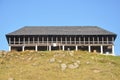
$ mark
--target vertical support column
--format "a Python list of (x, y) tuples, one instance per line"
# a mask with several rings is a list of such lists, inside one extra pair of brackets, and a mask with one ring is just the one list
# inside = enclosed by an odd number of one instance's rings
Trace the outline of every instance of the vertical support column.
[(76, 35), (74, 38), (74, 42), (76, 45)]
[(70, 38), (70, 45), (71, 43), (71, 36)]
[(56, 36), (56, 43), (58, 43), (58, 38)]
[(84, 45), (85, 43), (85, 36), (84, 38)]
[(23, 44), (25, 44), (25, 37), (23, 37)]
[[(88, 44), (90, 44), (90, 37), (88, 37)], [(90, 50), (90, 52), (91, 52), (91, 51)]]
[(104, 41), (104, 37), (102, 37), (102, 44), (104, 44), (103, 41)]
[(107, 45), (108, 43), (108, 36), (107, 38)]
[(100, 48), (101, 50), (101, 54), (103, 54), (103, 45), (99, 46), (102, 48)]
[(91, 46), (89, 44), (88, 49), (88, 51), (91, 52)]
[(53, 37), (51, 37), (52, 45), (53, 43)]
[(112, 37), (112, 44), (114, 44), (114, 37)]
[(9, 36), (9, 44), (11, 44), (11, 38)]
[(9, 51), (11, 51), (11, 46), (9, 46)]
[(81, 37), (79, 37), (79, 44), (81, 44)]
[(39, 45), (39, 37), (38, 35), (37, 42)]
[(48, 36), (47, 38), (47, 52), (48, 50)]
[(94, 36), (93, 38), (93, 45), (94, 43)]
[(99, 41), (99, 37), (97, 37), (97, 43), (100, 44)]
[(35, 40), (33, 36), (33, 43), (35, 43)]
[(35, 49), (35, 51), (38, 51), (38, 46), (36, 44)]
[(19, 38), (19, 45), (20, 43), (20, 36)]
[(76, 51), (78, 51), (78, 46), (76, 44)]
[(24, 50), (25, 46), (22, 46), (22, 51), (26, 50), (25, 49)]
[(65, 44), (67, 44), (67, 38), (65, 36)]
[(61, 45), (62, 43), (62, 36), (61, 38)]
[(114, 45), (112, 45), (112, 54), (115, 55), (114, 52)]
[(42, 43), (44, 43), (44, 37), (42, 37)]
[(64, 52), (64, 46), (63, 44), (62, 49)]
[(51, 45), (49, 45), (49, 51), (51, 51)]
[(30, 38), (28, 36), (28, 44), (30, 44)]
[(14, 39), (14, 45), (16, 43), (15, 40), (15, 36)]

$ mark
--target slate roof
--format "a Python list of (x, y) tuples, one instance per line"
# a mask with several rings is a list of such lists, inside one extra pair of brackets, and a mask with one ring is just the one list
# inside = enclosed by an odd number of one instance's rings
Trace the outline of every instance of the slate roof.
[(5, 36), (14, 35), (116, 35), (116, 34), (101, 28), (96, 26), (26, 26), (22, 28), (8, 34)]

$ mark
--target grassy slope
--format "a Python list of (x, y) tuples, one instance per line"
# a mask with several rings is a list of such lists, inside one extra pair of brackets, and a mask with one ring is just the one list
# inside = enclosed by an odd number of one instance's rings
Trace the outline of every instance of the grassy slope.
[[(25, 52), (10, 52), (8, 55), (0, 57), (0, 80), (8, 80), (9, 78), (13, 78), (16, 80), (119, 80), (120, 78), (120, 57), (116, 56), (108, 56), (95, 54), (81, 51), (74, 52), (74, 56), (70, 56), (69, 52), (58, 51), (48, 52), (49, 51), (41, 52), (35, 52), (27, 51)], [(79, 67), (75, 69), (71, 69), (67, 67), (66, 70), (62, 71), (60, 65), (60, 64), (64, 63), (68, 65), (73, 63), (79, 60), (80, 62), (80, 63)], [(51, 63), (50, 63), (49, 59), (52, 59), (50, 58), (55, 58), (55, 62)], [(58, 56), (55, 56), (56, 55)]]

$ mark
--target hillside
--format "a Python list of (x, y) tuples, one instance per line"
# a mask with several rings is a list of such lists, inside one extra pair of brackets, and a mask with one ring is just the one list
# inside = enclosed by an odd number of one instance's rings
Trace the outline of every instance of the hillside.
[(119, 80), (120, 78), (120, 57), (118, 56), (109, 56), (92, 53), (90, 53), (83, 51), (50, 51), (52, 52), (46, 51), (36, 52), (32, 51), (18, 52), (6, 52), (2, 51), (4, 52), (0, 52), (0, 80)]

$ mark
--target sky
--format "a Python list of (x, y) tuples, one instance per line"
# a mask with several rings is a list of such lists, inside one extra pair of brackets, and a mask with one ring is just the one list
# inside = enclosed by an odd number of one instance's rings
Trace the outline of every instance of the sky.
[(120, 55), (120, 0), (0, 0), (0, 50), (8, 50), (8, 44), (5, 36), (6, 34), (16, 30), (25, 26), (98, 26), (104, 29), (108, 30), (117, 34), (117, 37), (115, 41), (115, 53), (116, 55)]

